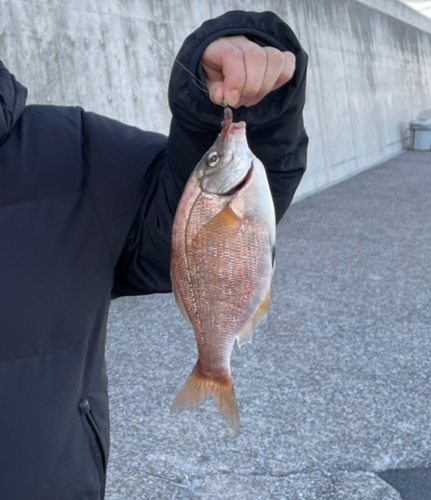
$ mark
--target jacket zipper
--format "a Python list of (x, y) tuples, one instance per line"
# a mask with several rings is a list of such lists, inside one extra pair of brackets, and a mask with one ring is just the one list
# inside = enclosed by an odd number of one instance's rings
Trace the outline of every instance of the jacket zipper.
[(93, 457), (98, 471), (101, 484), (101, 500), (103, 500), (105, 492), (106, 472), (106, 458), (99, 429), (94, 418), (89, 401), (84, 397), (78, 404), (82, 422), (90, 442)]

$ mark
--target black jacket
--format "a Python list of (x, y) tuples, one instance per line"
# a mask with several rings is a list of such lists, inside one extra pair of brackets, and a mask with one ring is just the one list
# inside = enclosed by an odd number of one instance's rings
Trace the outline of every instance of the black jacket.
[[(170, 237), (174, 214), (186, 180), (202, 155), (211, 145), (220, 129), (222, 109), (212, 103), (180, 65), (174, 63), (169, 92), (169, 99), (173, 117), (169, 137), (144, 131), (74, 107), (25, 105), (26, 91), (0, 62), (0, 498), (7, 500), (100, 500), (104, 494), (105, 473), (109, 447), (109, 426), (107, 380), (104, 357), (107, 316), (111, 297), (171, 291), (169, 275)], [(178, 56), (182, 63), (201, 78), (200, 57), (208, 44), (219, 37), (231, 34), (244, 34), (262, 43), (293, 51), (297, 58), (297, 68), (293, 81), (271, 94), (255, 107), (234, 112), (235, 119), (247, 121), (250, 147), (266, 166), (279, 220), (288, 207), (305, 169), (307, 140), (302, 121), (307, 57), (291, 30), (276, 16), (270, 13), (257, 14), (236, 11), (207, 22), (186, 40)]]

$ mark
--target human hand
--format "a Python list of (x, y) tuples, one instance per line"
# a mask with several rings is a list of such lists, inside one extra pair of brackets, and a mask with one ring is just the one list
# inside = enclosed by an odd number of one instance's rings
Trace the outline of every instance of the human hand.
[(224, 98), (227, 105), (236, 108), (243, 106), (253, 106), (262, 100), (267, 94), (288, 82), (294, 74), (296, 59), (294, 53), (287, 51), (283, 52), (273, 47), (261, 47), (244, 36), (230, 36), (221, 38), (213, 42), (208, 46), (203, 54), (201, 62), (206, 78), (210, 99), (216, 104), (221, 104)]

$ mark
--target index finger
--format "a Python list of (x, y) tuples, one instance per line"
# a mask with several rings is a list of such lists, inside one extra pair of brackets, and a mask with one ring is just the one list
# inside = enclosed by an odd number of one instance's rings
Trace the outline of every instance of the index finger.
[(228, 105), (234, 107), (239, 102), (241, 93), (246, 81), (246, 76), (244, 58), (244, 54), (242, 50), (227, 40), (222, 44), (216, 44), (212, 47), (210, 46), (205, 54), (205, 59), (219, 67), (224, 78), (223, 83), (223, 97)]

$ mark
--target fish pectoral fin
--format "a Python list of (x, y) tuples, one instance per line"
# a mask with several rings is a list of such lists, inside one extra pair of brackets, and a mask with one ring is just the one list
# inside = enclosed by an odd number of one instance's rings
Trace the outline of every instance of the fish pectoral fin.
[(171, 412), (179, 412), (185, 410), (195, 409), (205, 402), (208, 397), (212, 396), (219, 410), (237, 435), (239, 432), (239, 418), (232, 379), (229, 373), (219, 377), (203, 374), (198, 360), (189, 378), (176, 397), (171, 407)]
[(258, 325), (267, 315), (269, 306), (270, 296), (270, 292), (269, 289), (265, 298), (256, 310), (252, 317), (251, 317), (236, 336), (237, 344), (239, 348), (248, 343), (252, 343), (253, 335), (255, 330)]
[(211, 239), (214, 235), (228, 232), (228, 234), (237, 233), (242, 224), (243, 220), (233, 211), (229, 205), (228, 205), (216, 215), (205, 225), (200, 230), (198, 234), (194, 239), (199, 239), (200, 241), (207, 238)]
[(237, 228), (242, 224), (242, 217), (235, 212), (230, 205), (227, 205), (218, 215), (216, 218), (218, 224), (222, 224), (226, 226)]

